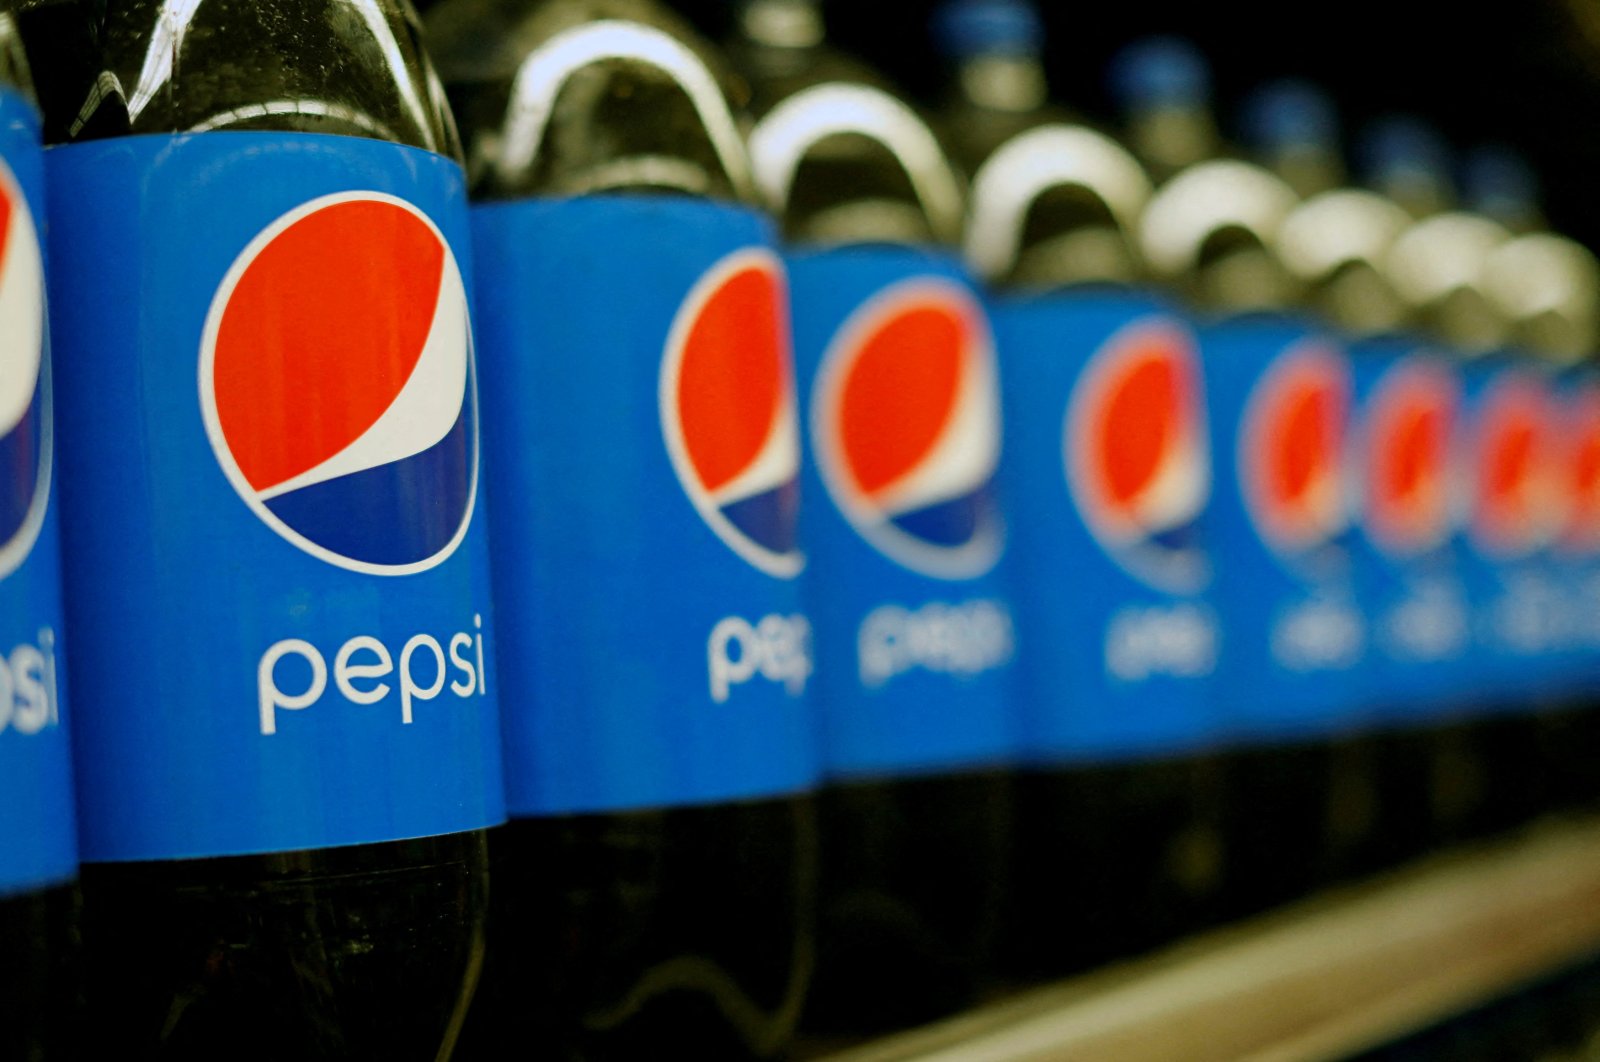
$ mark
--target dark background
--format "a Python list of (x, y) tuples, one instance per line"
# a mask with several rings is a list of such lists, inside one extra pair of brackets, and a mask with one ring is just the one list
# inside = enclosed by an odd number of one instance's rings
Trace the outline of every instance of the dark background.
[[(1389, 0), (1350, 0), (1337, 4), (1191, 3), (1103, 0), (1094, 3), (1041, 1), (1047, 27), (1050, 77), (1058, 99), (1094, 117), (1110, 117), (1102, 81), (1106, 61), (1121, 44), (1156, 31), (1183, 34), (1198, 43), (1212, 60), (1224, 127), (1231, 105), (1262, 80), (1289, 75), (1309, 76), (1334, 92), (1348, 131), (1376, 115), (1406, 110), (1434, 121), (1458, 148), (1488, 140), (1519, 148), (1540, 171), (1551, 224), (1600, 249), (1600, 212), (1593, 175), (1600, 170), (1600, 0), (1491, 0), (1478, 4), (1439, 4)], [(937, 100), (943, 71), (930, 46), (927, 24), (933, 0), (830, 0), (823, 4), (835, 42), (875, 64), (925, 103)], [(723, 35), (733, 0), (681, 0), (673, 5), (718, 38)]]

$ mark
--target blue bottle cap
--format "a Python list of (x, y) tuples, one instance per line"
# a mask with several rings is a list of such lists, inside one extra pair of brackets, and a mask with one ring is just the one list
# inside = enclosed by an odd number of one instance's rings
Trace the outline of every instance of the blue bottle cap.
[(1288, 147), (1312, 147), (1333, 149), (1337, 144), (1339, 135), (1337, 111), (1329, 95), (1310, 82), (1296, 78), (1269, 83), (1255, 90), (1242, 105), (1240, 115), (1240, 131), (1245, 144), (1268, 151)]
[(1431, 126), (1411, 116), (1393, 116), (1373, 122), (1363, 132), (1358, 143), (1357, 154), (1361, 171), (1369, 183), (1380, 187), (1400, 174), (1423, 175), (1443, 182), (1449, 170), (1449, 149), (1443, 137)]
[(1110, 68), (1109, 85), (1114, 99), (1126, 109), (1170, 105), (1203, 105), (1209, 102), (1211, 89), (1209, 64), (1196, 47), (1187, 41), (1176, 37), (1162, 36), (1144, 39), (1126, 47), (1113, 60)]
[(1472, 208), (1492, 217), (1522, 216), (1536, 210), (1540, 192), (1537, 174), (1521, 154), (1503, 145), (1480, 145), (1469, 152), (1462, 166), (1461, 179), (1464, 201)]
[(935, 11), (932, 27), (938, 49), (948, 58), (957, 61), (981, 55), (1033, 55), (1039, 52), (1043, 44), (1042, 24), (1034, 5), (1024, 0), (950, 0)]

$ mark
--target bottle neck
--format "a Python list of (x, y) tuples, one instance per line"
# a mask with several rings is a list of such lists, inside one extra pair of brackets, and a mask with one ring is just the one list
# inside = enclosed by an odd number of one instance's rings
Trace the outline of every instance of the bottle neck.
[(1148, 106), (1135, 113), (1129, 125), (1128, 134), (1131, 147), (1158, 181), (1215, 154), (1217, 149), (1217, 137), (1214, 123), (1208, 108), (1198, 103), (1184, 104), (1173, 103)]
[(824, 38), (825, 29), (820, 5), (813, 0), (748, 0), (741, 9), (739, 19), (741, 33), (746, 40), (761, 47), (790, 50), (803, 50), (818, 46)]
[(1045, 106), (1048, 90), (1042, 64), (1037, 54), (998, 55), (999, 54), (973, 56), (963, 61), (958, 68), (957, 76), (962, 94), (969, 104), (979, 109), (1016, 114), (1030, 113)]
[(1343, 168), (1336, 152), (1324, 144), (1308, 142), (1281, 145), (1269, 151), (1264, 161), (1272, 172), (1292, 188), (1301, 199), (1308, 199), (1341, 186), (1344, 182)]

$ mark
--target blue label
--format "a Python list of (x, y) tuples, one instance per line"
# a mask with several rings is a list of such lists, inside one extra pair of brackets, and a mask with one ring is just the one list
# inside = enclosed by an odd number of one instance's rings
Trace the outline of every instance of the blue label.
[(1473, 643), (1469, 672), (1477, 708), (1492, 711), (1532, 708), (1559, 677), (1557, 665), (1562, 639), (1563, 594), (1551, 549), (1560, 531), (1565, 490), (1561, 452), (1566, 440), (1558, 422), (1551, 377), (1527, 356), (1505, 353), (1464, 364), (1464, 416), (1457, 457), (1465, 477), (1460, 527), (1462, 571), (1472, 617)]
[(1406, 726), (1452, 711), (1465, 690), (1471, 639), (1471, 615), (1462, 578), (1455, 529), (1461, 482), (1455, 449), (1461, 428), (1461, 386), (1456, 366), (1410, 337), (1396, 336), (1359, 341), (1351, 346), (1355, 402), (1351, 431), (1358, 520), (1351, 553), (1358, 594), (1369, 622), (1368, 693), (1378, 726)]
[(823, 719), (825, 766), (839, 776), (893, 775), (993, 764), (1015, 753), (1016, 733), (1007, 692), (1016, 635), (998, 570), (1006, 538), (993, 484), (1001, 445), (997, 370), (990, 327), (969, 279), (953, 257), (927, 249), (883, 247), (795, 252), (790, 256), (795, 308), (795, 346), (807, 445), (801, 536), (810, 560), (804, 589), (816, 630), (816, 700)]
[(0, 895), (64, 881), (74, 875), (77, 860), (69, 745), (66, 726), (65, 679), (61, 665), (62, 623), (50, 355), (45, 326), (44, 267), (40, 238), (43, 230), (43, 167), (38, 119), (30, 104), (14, 92), (0, 88), (0, 338), (0, 359), (0, 465), (8, 473), (0, 483), (0, 778), (5, 778), (6, 798), (0, 802)]
[(809, 625), (801, 610), (796, 578), (805, 562), (796, 542), (799, 448), (784, 278), (767, 219), (742, 208), (668, 197), (593, 197), (490, 204), (475, 209), (488, 442), (493, 455), (494, 541), (504, 684), (518, 693), (505, 718), (510, 806), (516, 816), (692, 804), (792, 792), (813, 784), (817, 771), (814, 724), (803, 696), (811, 670)]
[(74, 206), (51, 219), (52, 322), (63, 389), (58, 405), (66, 579), (84, 859), (123, 860), (253, 853), (379, 841), (486, 827), (503, 819), (485, 519), (478, 497), (477, 387), (471, 339), (466, 205), (460, 168), (446, 158), (412, 148), (334, 135), (228, 133), (130, 138), (54, 148), (46, 156), (53, 198)]
[(1208, 680), (1216, 665), (1220, 630), (1205, 595), (1213, 575), (1204, 537), (1211, 476), (1202, 369), (1193, 330), (1162, 301), (1139, 291), (1105, 291), (998, 298), (991, 308), (1002, 359), (1006, 442), (1001, 485), (1012, 528), (1008, 561), (1018, 609), (1020, 686), (1028, 756), (1035, 761), (1127, 759), (1172, 754), (1215, 740), (1218, 728)]
[(1263, 315), (1220, 322), (1202, 329), (1215, 478), (1211, 531), (1216, 565), (1216, 605), (1225, 631), (1217, 685), (1231, 723), (1247, 738), (1310, 735), (1348, 725), (1364, 704), (1357, 671), (1366, 653), (1366, 622), (1356, 597), (1349, 547), (1351, 524), (1346, 434), (1353, 390), (1347, 353), (1330, 338), (1291, 318)]
[(1600, 371), (1588, 365), (1563, 371), (1555, 381), (1559, 410), (1552, 419), (1566, 440), (1561, 454), (1565, 480), (1563, 520), (1555, 541), (1552, 560), (1556, 578), (1562, 588), (1561, 650), (1556, 679), (1562, 694), (1584, 696), (1600, 678)]

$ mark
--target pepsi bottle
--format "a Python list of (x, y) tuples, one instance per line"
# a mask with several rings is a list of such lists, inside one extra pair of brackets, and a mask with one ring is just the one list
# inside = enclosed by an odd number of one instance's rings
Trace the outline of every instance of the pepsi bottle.
[[(1393, 861), (1396, 851), (1379, 813), (1387, 804), (1372, 730), (1384, 706), (1392, 707), (1398, 691), (1382, 685), (1384, 636), (1373, 614), (1373, 581), (1386, 578), (1381, 559), (1373, 556), (1361, 534), (1362, 494), (1393, 480), (1383, 465), (1393, 449), (1391, 439), (1364, 439), (1361, 409), (1368, 389), (1393, 359), (1408, 351), (1409, 341), (1398, 335), (1406, 314), (1400, 299), (1382, 272), (1383, 256), (1410, 219), (1400, 207), (1371, 192), (1345, 187), (1337, 118), (1331, 101), (1310, 83), (1289, 80), (1262, 85), (1242, 106), (1241, 136), (1261, 163), (1292, 187), (1303, 201), (1282, 221), (1274, 246), (1285, 267), (1302, 286), (1302, 311), (1335, 328), (1349, 356), (1345, 499), (1341, 500), (1345, 574), (1366, 624), (1361, 683), (1347, 690), (1349, 707), (1326, 740), (1327, 798), (1320, 829), (1309, 885), (1370, 871)], [(1412, 475), (1421, 460), (1413, 453)]]
[[(1141, 244), (1154, 272), (1178, 286), (1199, 317), (1200, 348), (1205, 369), (1214, 494), (1207, 518), (1216, 579), (1209, 591), (1223, 626), (1215, 686), (1233, 743), (1226, 764), (1229, 909), (1245, 913), (1301, 895), (1321, 881), (1331, 776), (1330, 740), (1353, 725), (1367, 635), (1350, 572), (1345, 451), (1351, 386), (1349, 359), (1336, 334), (1301, 310), (1299, 285), (1277, 252), (1278, 231), (1300, 200), (1290, 186), (1260, 166), (1220, 156), (1197, 162), (1169, 177), (1142, 213)], [(1120, 57), (1117, 70), (1134, 129), (1151, 126), (1165, 109), (1201, 112), (1207, 84), (1192, 74), (1201, 61), (1172, 40), (1135, 44)]]
[(819, 968), (805, 1023), (815, 1032), (870, 1032), (930, 1019), (970, 1003), (986, 979), (1000, 911), (1009, 827), (1007, 763), (1015, 745), (1006, 684), (1016, 642), (1010, 606), (997, 574), (1007, 535), (992, 489), (1001, 447), (995, 348), (984, 309), (956, 251), (963, 205), (960, 186), (936, 138), (916, 112), (870, 71), (825, 46), (820, 6), (807, 0), (754, 0), (740, 8), (739, 56), (754, 85), (752, 155), (761, 190), (781, 220), (794, 295), (796, 364), (805, 447), (801, 542), (808, 558), (801, 585), (815, 629), (814, 699), (821, 719), (827, 787), (822, 791)]
[(1509, 323), (1483, 287), (1483, 270), (1490, 255), (1511, 237), (1504, 227), (1483, 215), (1450, 208), (1451, 193), (1441, 149), (1393, 151), (1392, 142), (1418, 139), (1402, 124), (1398, 137), (1390, 125), (1377, 133), (1392, 144), (1380, 152), (1373, 184), (1399, 198), (1408, 180), (1415, 187), (1433, 186), (1434, 212), (1420, 217), (1396, 239), (1385, 259), (1385, 271), (1406, 305), (1410, 322), (1448, 358), (1458, 397), (1449, 449), (1451, 503), (1448, 524), (1449, 548), (1466, 614), (1466, 649), (1427, 694), (1417, 734), (1423, 765), (1411, 771), (1428, 782), (1428, 832), (1431, 844), (1446, 844), (1496, 831), (1507, 822), (1493, 805), (1490, 782), (1491, 760), (1501, 755), (1498, 741), (1525, 742), (1505, 709), (1517, 699), (1529, 629), (1519, 617), (1501, 575), (1514, 569), (1503, 564), (1534, 555), (1544, 544), (1543, 518), (1529, 509), (1545, 478), (1555, 474), (1554, 441), (1545, 422), (1548, 397), (1534, 367), (1510, 354), (1505, 345)]
[(672, 1043), (698, 1057), (773, 1058), (787, 1049), (813, 965), (814, 821), (808, 792), (817, 777), (814, 720), (805, 698), (811, 671), (810, 627), (796, 585), (807, 560), (796, 541), (799, 448), (786, 281), (770, 219), (755, 207), (749, 160), (729, 105), (731, 85), (716, 57), (673, 16), (635, 0), (563, 0), (535, 5), (448, 0), (432, 10), (427, 28), (469, 143), (488, 439), (497, 461), (491, 472), (510, 823), (490, 838), (495, 888), (483, 985), (462, 1052), (478, 1059), (651, 1057)]
[[(74, 8), (86, 22), (63, 34), (63, 5), (41, 5), (23, 31), (36, 63), (54, 72), (43, 106), (61, 141), (47, 152), (48, 187), (58, 203), (50, 233), (53, 344), (62, 386), (57, 415), (74, 692), (89, 1040), (92, 1056), (149, 1059), (447, 1059), (481, 966), (487, 893), (485, 829), (503, 818), (485, 518), (482, 511), (464, 180), (454, 130), (407, 4), (304, 0), (188, 7), (117, 1)], [(90, 42), (88, 59), (57, 53)]]
[[(1374, 192), (1318, 182), (1301, 187), (1323, 186), (1289, 214), (1278, 231), (1277, 250), (1287, 268), (1304, 285), (1304, 307), (1338, 328), (1351, 360), (1349, 555), (1357, 602), (1367, 619), (1368, 648), (1360, 708), (1330, 744), (1330, 778), (1321, 871), (1336, 879), (1375, 871), (1419, 852), (1426, 845), (1426, 782), (1410, 734), (1430, 687), (1457, 665), (1466, 647), (1465, 606), (1448, 551), (1449, 447), (1456, 392), (1447, 368), (1430, 359), (1408, 327), (1407, 310), (1385, 272), (1389, 248), (1412, 220), (1396, 202)], [(1337, 142), (1330, 109), (1305, 87), (1290, 85), (1285, 98), (1258, 100), (1255, 145), (1286, 180), (1316, 157), (1326, 160), (1315, 172), (1337, 173)]]
[(75, 819), (66, 711), (50, 356), (45, 319), (43, 164), (38, 114), (11, 4), (0, 4), (0, 360), (0, 452), (8, 473), (0, 503), (0, 775), (6, 779), (7, 797), (0, 805), (0, 940), (6, 944), (0, 963), (0, 1057), (36, 1062), (77, 1057), (77, 919)]
[(1221, 876), (1221, 791), (1208, 750), (1220, 735), (1209, 689), (1220, 633), (1205, 593), (1209, 563), (1201, 530), (1209, 490), (1209, 444), (1204, 435), (1203, 378), (1194, 331), (1177, 308), (1153, 288), (1138, 241), (1138, 220), (1151, 191), (1144, 169), (1115, 141), (1046, 103), (1040, 25), (1031, 5), (993, 0), (959, 0), (940, 9), (935, 26), (956, 87), (943, 115), (956, 154), (972, 175), (965, 248), (968, 262), (991, 286), (989, 305), (1001, 354), (1005, 457), (1000, 482), (1011, 525), (1007, 566), (1019, 619), (1016, 696), (1022, 711), (1024, 767), (1017, 779), (1014, 897), (1005, 940), (1009, 973), (1050, 977), (1171, 939), (1214, 918)]
[(1585, 752), (1599, 738), (1587, 688), (1594, 624), (1592, 466), (1596, 453), (1592, 372), (1584, 363), (1593, 356), (1600, 312), (1600, 265), (1582, 245), (1548, 230), (1539, 211), (1535, 176), (1524, 161), (1508, 149), (1483, 147), (1470, 154), (1463, 182), (1468, 202), (1518, 235), (1489, 255), (1482, 274), (1485, 292), (1509, 323), (1508, 346), (1543, 372), (1548, 404), (1546, 453), (1554, 466), (1554, 477), (1530, 473), (1530, 486), (1544, 489), (1536, 504), (1543, 511), (1542, 546), (1517, 564), (1516, 582), (1527, 589), (1518, 595), (1529, 602), (1524, 622), (1529, 628), (1520, 661), (1526, 672), (1518, 683), (1527, 698), (1522, 712), (1506, 719), (1508, 734), (1496, 735), (1495, 756), (1490, 762), (1489, 799), (1509, 826), (1542, 813), (1592, 804), (1596, 792)]

